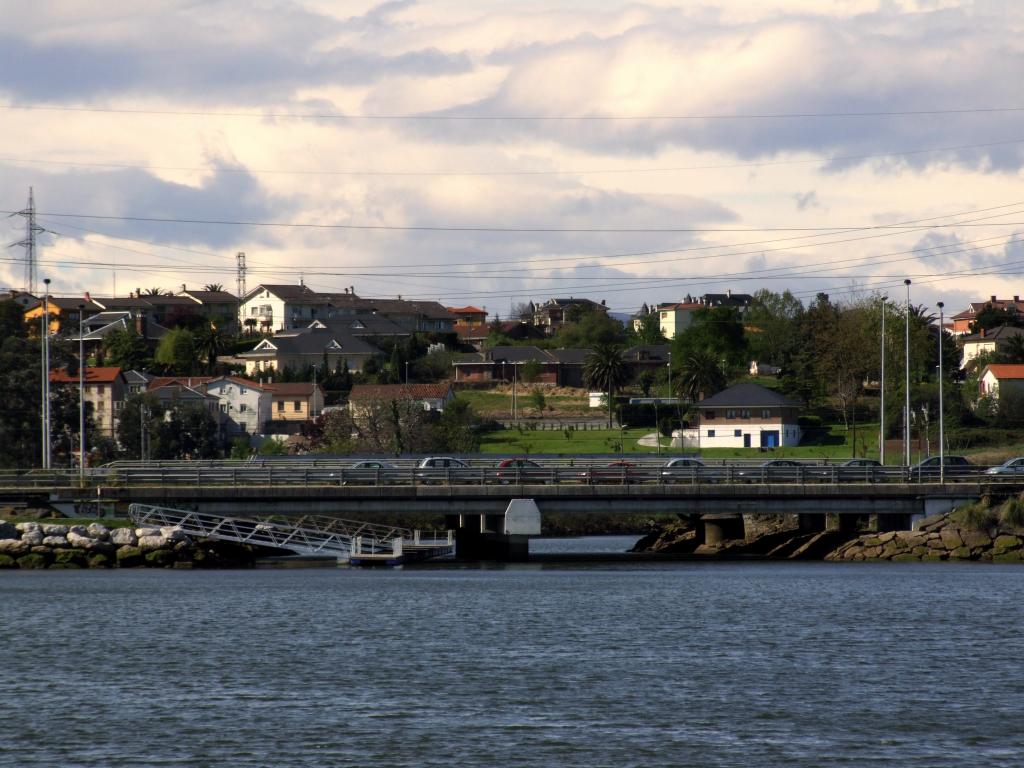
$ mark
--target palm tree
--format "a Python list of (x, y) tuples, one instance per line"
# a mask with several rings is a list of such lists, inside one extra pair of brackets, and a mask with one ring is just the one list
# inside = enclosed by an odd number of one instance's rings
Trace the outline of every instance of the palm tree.
[(584, 361), (583, 372), (584, 381), (587, 386), (599, 389), (605, 393), (608, 410), (608, 428), (612, 428), (612, 407), (614, 391), (626, 382), (628, 375), (627, 367), (623, 357), (621, 348), (617, 344), (597, 344)]
[(158, 287), (153, 287), (143, 290), (142, 295), (147, 296), (155, 296), (153, 297), (161, 296), (170, 295), (170, 292), (165, 291)]
[(999, 351), (997, 356), (1001, 362), (1009, 363), (1013, 364), (1024, 363), (1024, 334), (1020, 334), (1009, 337), (1003, 349)]
[(224, 286), (220, 283), (211, 283), (204, 286), (204, 291), (215, 292), (220, 292), (224, 291)]
[(693, 350), (684, 356), (679, 367), (680, 372), (676, 380), (678, 389), (681, 396), (694, 403), (723, 389), (727, 382), (720, 360), (710, 350)]
[(225, 346), (225, 338), (223, 333), (212, 324), (208, 324), (198, 328), (194, 333), (196, 351), (207, 358), (207, 370), (212, 373), (216, 364), (216, 359)]

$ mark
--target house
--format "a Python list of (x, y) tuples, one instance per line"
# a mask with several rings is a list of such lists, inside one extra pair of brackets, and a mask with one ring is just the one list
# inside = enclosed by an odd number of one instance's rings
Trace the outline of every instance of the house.
[(30, 332), (39, 333), (44, 312), (48, 314), (49, 326), (49, 334), (54, 335), (77, 335), (81, 318), (100, 312), (101, 308), (89, 299), (73, 297), (58, 297), (50, 296), (47, 302), (45, 298), (28, 307), (24, 313), (25, 322), (29, 325)]
[(201, 315), (220, 330), (233, 335), (238, 333), (239, 299), (234, 294), (221, 290), (210, 291), (189, 289), (183, 284), (180, 291), (175, 295), (190, 299), (198, 305), (197, 313)]
[(459, 341), (472, 347), (477, 350), (480, 350), (490, 334), (491, 329), (489, 325), (483, 325), (473, 326), (456, 324), (453, 329), (456, 334)]
[(197, 377), (191, 377), (192, 385), (184, 383), (190, 378), (158, 377), (150, 382), (146, 393), (156, 399), (161, 406), (168, 412), (177, 408), (199, 408), (207, 411), (212, 415), (221, 429), (223, 422), (218, 398), (207, 394), (202, 388), (202, 381), (196, 381)]
[(967, 309), (952, 316), (952, 334), (958, 336), (963, 336), (971, 333), (971, 326), (977, 315), (990, 306), (994, 309), (1005, 310), (1015, 316), (1024, 315), (1024, 304), (1018, 295), (1014, 295), (1012, 299), (1000, 299), (993, 294), (988, 301), (970, 303)]
[(402, 325), (383, 315), (368, 313), (345, 316), (332, 316), (326, 319), (317, 319), (312, 321), (306, 330), (313, 329), (326, 330), (339, 334), (363, 338), (406, 338), (412, 336), (412, 331), (406, 326)]
[(249, 291), (239, 304), (239, 321), (242, 327), (250, 332), (273, 333), (277, 331), (306, 326), (314, 319), (328, 316), (328, 298), (302, 285), (261, 284)]
[[(87, 367), (84, 371), (84, 401), (92, 405), (92, 415), (94, 424), (99, 434), (112, 439), (116, 438), (116, 430), (127, 391), (127, 383), (120, 367)], [(69, 374), (66, 368), (50, 372), (50, 383), (59, 386), (79, 387), (80, 382), (79, 373)]]
[(351, 391), (348, 400), (350, 411), (355, 419), (373, 404), (389, 403), (393, 401), (401, 401), (410, 400), (421, 404), (425, 411), (443, 412), (444, 408), (455, 397), (451, 384), (447, 382), (425, 384), (355, 385)]
[(697, 427), (681, 430), (682, 447), (708, 448), (713, 447), (751, 447), (770, 448), (794, 446), (799, 444), (803, 434), (798, 421), (800, 403), (752, 382), (742, 382), (697, 403), (698, 421)]
[(535, 382), (564, 386), (582, 386), (582, 369), (584, 361), (591, 351), (587, 349), (568, 349), (542, 350), (533, 346), (514, 347), (510, 346), (499, 346), (483, 351), (458, 355), (453, 361), (456, 381), (525, 381), (528, 377), (523, 368), (529, 365), (537, 375)]
[(737, 309), (741, 317), (745, 314), (752, 305), (754, 300), (752, 295), (739, 293), (734, 294), (731, 289), (723, 293), (711, 293), (702, 295), (697, 301), (703, 306), (709, 308), (724, 307), (728, 307)]
[(361, 299), (353, 305), (363, 313), (370, 313), (382, 315), (414, 332), (425, 333), (452, 333), (456, 318), (440, 303), (432, 301), (414, 301), (399, 299)]
[(19, 304), (25, 311), (39, 302), (41, 298), (26, 292), (12, 289), (0, 292), (0, 301), (11, 300)]
[(325, 362), (332, 371), (344, 361), (352, 371), (361, 371), (368, 359), (375, 357), (383, 357), (383, 352), (356, 336), (347, 336), (320, 329), (305, 329), (299, 333), (286, 332), (260, 341), (252, 350), (237, 355), (245, 363), (247, 376), (257, 376), (262, 373), (287, 369), (300, 370), (307, 366), (322, 366)]
[(1011, 338), (1018, 336), (1024, 336), (1024, 329), (1012, 326), (1001, 326), (991, 329), (980, 329), (978, 333), (961, 335), (959, 340), (961, 345), (963, 354), (961, 367), (966, 368), (968, 364), (982, 354), (993, 354), (1003, 350)]
[(128, 396), (136, 395), (146, 391), (149, 383), (154, 377), (146, 373), (134, 370), (123, 371), (126, 383)]
[(573, 322), (581, 315), (593, 311), (607, 313), (608, 309), (604, 300), (599, 303), (583, 298), (567, 297), (569, 298), (551, 298), (541, 305), (530, 304), (533, 315), (533, 325), (543, 329), (549, 335), (553, 335), (563, 325), (569, 322)]
[(989, 364), (983, 370), (979, 378), (979, 396), (992, 398), (997, 400), (1001, 393), (1009, 392), (1024, 393), (1024, 364)]
[(683, 302), (659, 304), (656, 309), (658, 316), (659, 328), (663, 336), (668, 339), (672, 339), (686, 330), (693, 322), (694, 313), (704, 307), (697, 301), (688, 300)]
[(475, 327), (486, 326), (487, 320), (487, 313), (485, 309), (478, 308), (474, 306), (467, 306), (463, 307), (448, 307), (446, 311), (455, 317), (454, 327)]
[(273, 395), (268, 386), (236, 376), (220, 376), (208, 381), (202, 386), (206, 393), (217, 398), (223, 421), (225, 435), (229, 437), (245, 434), (255, 435), (263, 433), (267, 423), (272, 419), (272, 407)]
[(667, 368), (671, 361), (671, 344), (651, 344), (649, 345), (638, 345), (624, 350), (622, 354), (623, 359), (631, 369), (634, 378), (645, 370), (656, 372), (661, 369)]
[[(271, 421), (288, 422), (303, 422), (318, 417), (324, 408), (324, 395), (320, 385), (304, 382), (292, 382), (288, 383), (268, 383), (261, 386), (271, 393)], [(268, 425), (268, 431), (273, 431)]]

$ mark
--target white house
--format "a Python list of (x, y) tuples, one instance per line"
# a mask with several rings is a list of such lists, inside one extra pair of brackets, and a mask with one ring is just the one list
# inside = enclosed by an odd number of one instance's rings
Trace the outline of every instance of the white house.
[(307, 327), (312, 320), (321, 316), (326, 317), (328, 302), (326, 297), (315, 292), (304, 285), (275, 285), (261, 284), (247, 293), (239, 304), (239, 321), (243, 330), (262, 333), (270, 333), (293, 328)]
[(1011, 390), (1024, 393), (1024, 364), (990, 364), (984, 368), (979, 378), (979, 396), (998, 399), (1000, 393)]
[(349, 396), (349, 407), (354, 416), (376, 403), (388, 403), (392, 401), (411, 400), (420, 404), (424, 410), (442, 412), (447, 404), (454, 399), (454, 392), (449, 382), (439, 383), (379, 385), (369, 385), (361, 384), (353, 387)]
[(224, 429), (227, 436), (239, 435), (246, 433), (251, 435), (262, 434), (268, 421), (272, 418), (271, 410), (273, 397), (271, 391), (262, 384), (239, 377), (226, 376), (208, 380), (204, 386), (206, 393), (215, 396), (219, 402), (219, 408), (224, 420)]
[(1012, 337), (1024, 335), (1024, 329), (1012, 326), (1001, 326), (991, 329), (981, 329), (978, 333), (962, 335), (960, 339), (963, 353), (961, 367), (966, 368), (970, 362), (985, 353), (994, 354), (1004, 349)]
[(798, 445), (802, 437), (802, 431), (798, 421), (800, 403), (752, 382), (743, 382), (696, 403), (699, 416), (697, 428), (680, 430), (681, 447), (694, 448), (726, 447), (731, 448), (772, 448)]

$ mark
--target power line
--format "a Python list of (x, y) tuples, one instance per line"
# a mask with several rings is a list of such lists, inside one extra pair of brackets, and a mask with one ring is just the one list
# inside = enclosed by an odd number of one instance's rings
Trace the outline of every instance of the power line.
[(0, 157), (0, 162), (125, 170), (199, 172), (257, 175), (338, 176), (367, 177), (482, 177), (614, 175), (754, 168), (793, 165), (848, 162), (873, 159), (970, 150), (1012, 145), (1024, 143), (1024, 138), (1011, 140), (855, 155), (843, 155), (815, 158), (737, 163), (629, 168), (492, 171), (397, 171), (322, 169), (313, 170), (249, 168), (242, 166), (188, 166), (95, 162), (12, 157)]
[(1011, 106), (853, 111), (754, 113), (712, 113), (633, 115), (610, 115), (592, 114), (570, 115), (486, 115), (435, 113), (362, 114), (330, 112), (308, 113), (264, 111), (187, 110), (70, 106), (33, 104), (4, 104), (0, 109), (15, 111), (42, 111), (137, 115), (210, 117), (224, 117), (367, 121), (427, 121), (450, 122), (460, 121), (475, 122), (500, 121), (527, 122), (619, 122), (642, 121), (753, 120), (857, 118), (955, 115), (980, 115), (1024, 112), (1024, 106)]

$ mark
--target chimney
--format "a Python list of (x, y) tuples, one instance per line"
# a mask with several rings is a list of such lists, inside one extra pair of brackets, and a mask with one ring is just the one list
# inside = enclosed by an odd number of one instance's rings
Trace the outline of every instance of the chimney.
[(981, 328), (980, 331), (980, 336), (981, 338), (985, 338), (986, 336), (986, 330), (985, 328)]
[(1019, 303), (1020, 299), (1019, 295), (1014, 295), (1013, 298), (1014, 303)]
[(728, 288), (726, 292), (727, 297), (730, 298), (731, 298), (732, 294), (731, 292), (731, 288)]
[(182, 284), (181, 287), (181, 292), (183, 293), (187, 291), (187, 289), (186, 284)]
[(137, 311), (135, 314), (135, 330), (142, 338), (146, 339), (146, 318), (145, 313), (141, 311)]
[(996, 295), (991, 295), (990, 300), (993, 304), (994, 303), (998, 300), (997, 299)]
[(134, 296), (129, 296), (133, 298), (137, 298), (141, 297), (141, 289), (137, 287), (135, 290)]

